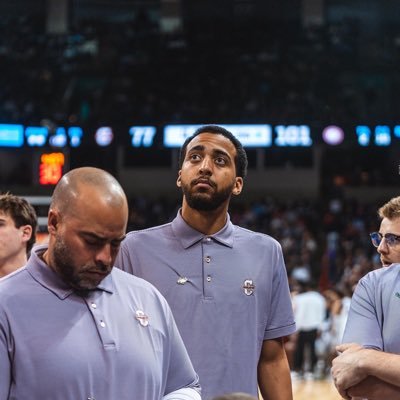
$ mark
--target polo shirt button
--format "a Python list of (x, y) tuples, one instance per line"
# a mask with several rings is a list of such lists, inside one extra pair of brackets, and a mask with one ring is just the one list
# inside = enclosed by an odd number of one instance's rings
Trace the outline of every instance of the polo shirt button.
[(104, 321), (101, 321), (100, 324), (100, 326), (104, 328), (105, 326), (106, 328), (106, 325)]
[(211, 259), (211, 257), (207, 256), (206, 258), (205, 256), (205, 261), (208, 263), (210, 263)]
[(91, 307), (95, 309), (97, 308), (97, 305), (95, 303), (91, 303)]
[(207, 282), (211, 282), (211, 276), (207, 276)]
[(209, 238), (208, 236), (206, 239), (207, 242), (210, 242), (211, 240), (210, 236)]

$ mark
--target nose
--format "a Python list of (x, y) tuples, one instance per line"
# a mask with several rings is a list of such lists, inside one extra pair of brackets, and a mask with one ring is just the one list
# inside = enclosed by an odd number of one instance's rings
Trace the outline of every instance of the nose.
[(389, 248), (386, 241), (384, 237), (383, 237), (377, 249), (377, 250), (379, 254), (383, 254), (388, 253)]
[(111, 244), (109, 243), (105, 243), (99, 250), (96, 254), (96, 262), (103, 264), (101, 265), (110, 266), (112, 263), (112, 253)]
[(212, 160), (208, 157), (204, 157), (200, 165), (200, 167), (199, 172), (202, 174), (211, 174), (212, 168)]

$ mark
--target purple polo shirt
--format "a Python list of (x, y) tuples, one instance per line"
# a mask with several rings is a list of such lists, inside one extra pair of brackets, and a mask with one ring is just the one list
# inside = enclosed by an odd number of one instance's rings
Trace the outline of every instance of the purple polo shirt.
[(130, 232), (123, 242), (116, 262), (117, 266), (154, 284), (166, 298), (171, 307), (177, 324), (201, 383), (203, 398), (207, 400), (221, 393), (244, 392), (257, 396), (257, 366), (263, 341), (288, 335), (295, 331), (295, 326), (285, 267), (280, 244), (269, 236), (244, 229), (232, 224), (229, 219), (221, 231), (211, 236), (206, 236), (187, 225), (179, 213), (172, 223), (140, 231)]
[(353, 295), (342, 343), (355, 342), (367, 347), (394, 353), (400, 353), (400, 337), (399, 339), (400, 325), (399, 313), (400, 305), (400, 264), (394, 264), (389, 267), (384, 267), (373, 271), (364, 276), (359, 282)]
[(183, 387), (196, 387), (197, 377), (194, 371), (165, 299), (147, 282), (115, 269), (86, 297), (77, 296), (38, 256), (37, 252), (43, 251), (44, 246), (34, 249), (26, 267), (0, 281), (0, 400), (15, 399), (112, 400), (160, 400), (163, 395)]

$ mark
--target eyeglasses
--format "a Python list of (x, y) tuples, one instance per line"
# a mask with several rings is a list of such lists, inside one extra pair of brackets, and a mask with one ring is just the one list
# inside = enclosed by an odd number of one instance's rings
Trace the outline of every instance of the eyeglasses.
[(393, 247), (400, 243), (400, 236), (391, 233), (387, 233), (384, 235), (378, 232), (373, 232), (369, 234), (371, 235), (370, 236), (372, 243), (375, 247), (379, 247), (379, 246), (381, 242), (384, 238), (386, 243), (389, 247)]

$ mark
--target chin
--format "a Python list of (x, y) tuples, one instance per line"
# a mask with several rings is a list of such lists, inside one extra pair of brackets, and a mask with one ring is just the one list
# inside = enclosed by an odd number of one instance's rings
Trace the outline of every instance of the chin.
[(390, 262), (385, 262), (381, 264), (383, 265), (381, 266), (386, 267), (388, 267), (393, 264)]

